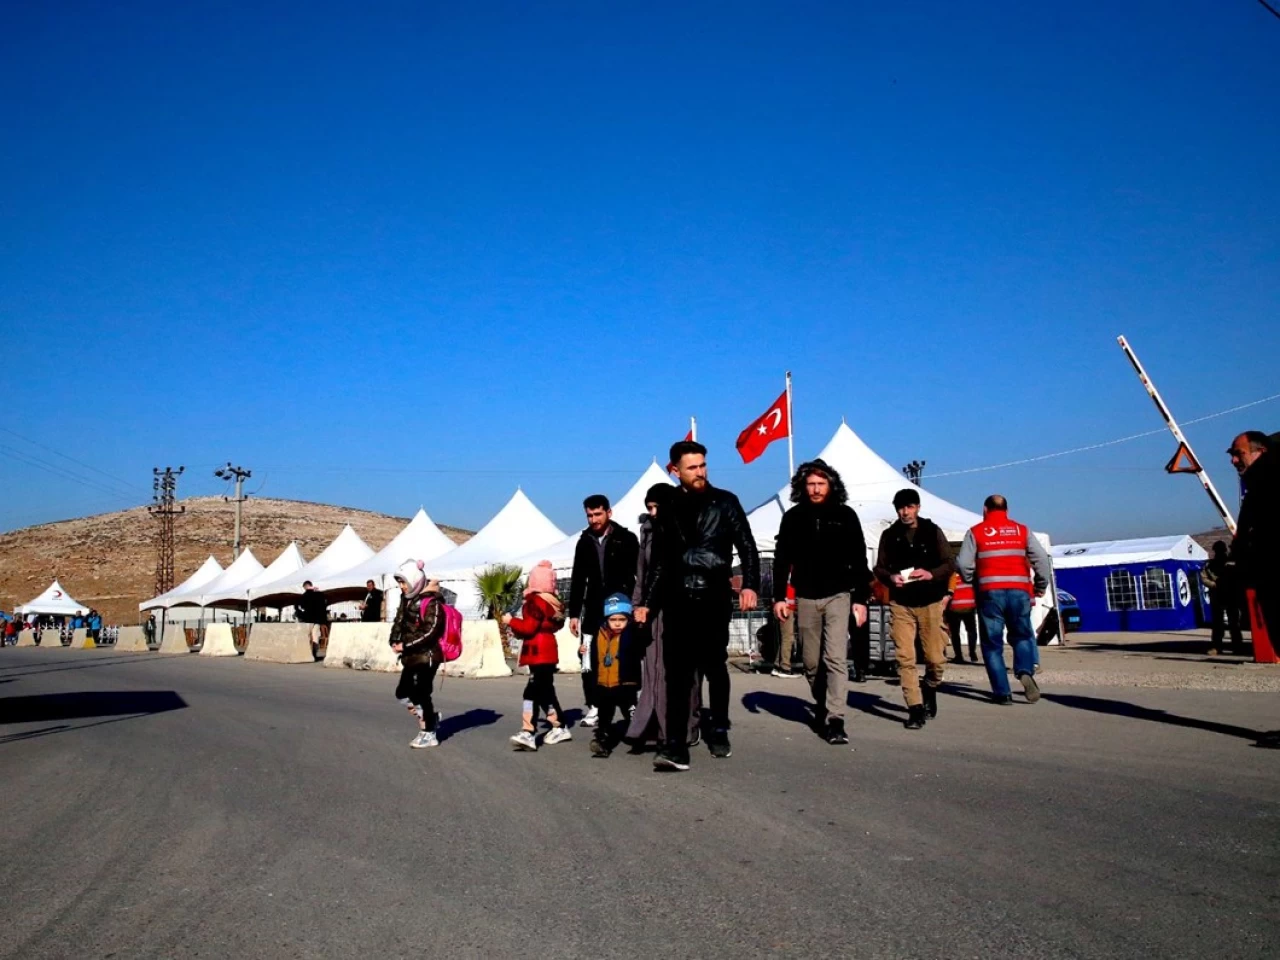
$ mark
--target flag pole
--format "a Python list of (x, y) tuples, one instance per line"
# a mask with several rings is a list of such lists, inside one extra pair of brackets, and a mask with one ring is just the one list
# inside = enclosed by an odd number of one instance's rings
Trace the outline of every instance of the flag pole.
[[(1141, 382), (1174, 436), (1190, 453), (1199, 467), (1200, 462), (1173, 416), (1127, 340), (1124, 336), (1119, 336), (1118, 343), (1133, 366)], [(1202, 465), (1196, 474), (1231, 534), (1236, 533), (1236, 523)]]
[(791, 371), (786, 371), (786, 380), (787, 414), (788, 444), (789, 468), (788, 481), (794, 476), (795, 471), (794, 454), (792, 408), (792, 380)]
[(692, 440), (696, 442), (697, 438), (697, 424), (696, 417), (692, 416), (690, 418), (690, 435)]

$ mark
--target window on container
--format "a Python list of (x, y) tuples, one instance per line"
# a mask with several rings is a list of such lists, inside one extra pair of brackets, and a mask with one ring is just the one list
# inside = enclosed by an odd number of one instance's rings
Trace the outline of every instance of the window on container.
[(1127, 570), (1113, 570), (1108, 575), (1106, 581), (1106, 594), (1108, 610), (1115, 612), (1140, 609), (1139, 597), (1133, 576)]
[(1158, 567), (1150, 567), (1144, 571), (1142, 579), (1142, 598), (1144, 610), (1174, 609), (1174, 601), (1172, 580), (1168, 571)]

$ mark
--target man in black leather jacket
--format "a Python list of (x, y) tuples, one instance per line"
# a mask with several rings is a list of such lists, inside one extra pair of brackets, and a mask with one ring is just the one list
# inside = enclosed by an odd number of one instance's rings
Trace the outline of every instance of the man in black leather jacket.
[(732, 600), (731, 573), (735, 549), (742, 567), (742, 588), (737, 602), (741, 611), (755, 609), (760, 580), (759, 557), (745, 512), (735, 494), (712, 486), (707, 479), (706, 448), (693, 441), (680, 441), (670, 449), (670, 461), (676, 468), (680, 485), (657, 518), (654, 543), (654, 571), (643, 588), (644, 602), (635, 612), (637, 622), (644, 623), (652, 607), (664, 612), (664, 660), (667, 688), (666, 730), (681, 732), (660, 750), (654, 765), (661, 769), (688, 770), (689, 754), (684, 735), (688, 721), (689, 689), (697, 672), (708, 679), (710, 706), (709, 748), (713, 757), (726, 759), (732, 754), (728, 737), (729, 676), (727, 666), (728, 631)]

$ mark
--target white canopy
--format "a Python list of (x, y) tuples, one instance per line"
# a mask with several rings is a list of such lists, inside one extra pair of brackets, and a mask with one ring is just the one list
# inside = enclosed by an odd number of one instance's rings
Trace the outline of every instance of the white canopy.
[(243, 585), (263, 572), (264, 568), (254, 555), (250, 549), (246, 549), (233, 563), (211, 581), (190, 590), (177, 597), (171, 597), (170, 607), (186, 605), (207, 606), (210, 598), (216, 596), (224, 591), (239, 590), (243, 594)]
[(70, 597), (57, 579), (37, 597), (15, 609), (15, 614), (26, 614), (68, 616), (84, 615), (89, 612), (87, 607)]
[(1150, 563), (1173, 560), (1208, 561), (1208, 553), (1188, 535), (1169, 536), (1056, 545), (1050, 550), (1054, 568), (1061, 569), (1109, 565)]
[(638, 534), (640, 527), (640, 518), (648, 513), (644, 496), (651, 487), (658, 484), (665, 484), (674, 486), (675, 482), (671, 476), (659, 466), (655, 460), (620, 499), (612, 504), (612, 521)]
[(243, 607), (247, 602), (251, 590), (258, 586), (273, 583), (305, 567), (307, 562), (295, 542), (291, 542), (274, 561), (263, 570), (245, 581), (237, 584), (223, 584), (213, 589), (206, 588), (202, 594), (201, 603), (205, 606), (228, 606)]
[(364, 561), (326, 578), (315, 580), (315, 587), (322, 591), (353, 587), (362, 588), (369, 579), (382, 585), (382, 577), (392, 573), (407, 559), (432, 561), (453, 550), (458, 546), (440, 530), (421, 507), (406, 527), (382, 549)]
[[(962, 540), (967, 530), (982, 520), (981, 516), (951, 503), (912, 483), (866, 445), (846, 423), (842, 422), (832, 438), (817, 456), (840, 473), (849, 493), (849, 504), (857, 513), (861, 521), (869, 549), (875, 550), (883, 531), (898, 519), (892, 503), (894, 494), (901, 489), (913, 488), (920, 494), (922, 515), (937, 524), (952, 542)], [(783, 512), (791, 506), (789, 484), (749, 514), (749, 521), (760, 550), (771, 551)]]
[(565, 539), (566, 535), (543, 514), (519, 488), (509, 501), (486, 525), (464, 544), (436, 559), (435, 568), (443, 572), (438, 575), (439, 579), (469, 579), (474, 569), (495, 563), (512, 561), (527, 554), (544, 549)]
[(139, 604), (139, 610), (145, 610), (159, 608), (167, 608), (173, 605), (175, 600), (181, 599), (184, 594), (188, 594), (210, 582), (223, 572), (223, 568), (211, 554), (197, 571), (176, 587), (166, 593)]
[(258, 602), (268, 598), (276, 599), (299, 596), (304, 592), (303, 583), (308, 580), (314, 583), (354, 566), (372, 557), (374, 552), (355, 532), (350, 525), (345, 525), (334, 541), (306, 565), (275, 580), (250, 586), (247, 592), (256, 605), (264, 605)]

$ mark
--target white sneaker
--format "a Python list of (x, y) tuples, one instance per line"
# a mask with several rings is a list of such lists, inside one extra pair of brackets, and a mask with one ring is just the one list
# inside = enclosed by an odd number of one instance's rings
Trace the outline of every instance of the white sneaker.
[(414, 749), (422, 748), (437, 747), (439, 743), (436, 733), (433, 731), (421, 731), (417, 737), (409, 744)]
[(552, 745), (571, 740), (573, 736), (567, 727), (562, 726), (552, 728), (545, 736), (543, 741), (544, 745)]
[(532, 752), (536, 752), (538, 748), (538, 744), (534, 734), (528, 731), (523, 731), (510, 737), (510, 740), (518, 749)]
[(584, 718), (580, 722), (580, 726), (587, 727), (593, 727), (597, 726), (599, 713), (597, 707), (590, 707)]

